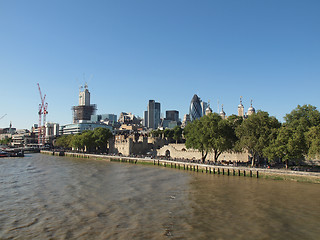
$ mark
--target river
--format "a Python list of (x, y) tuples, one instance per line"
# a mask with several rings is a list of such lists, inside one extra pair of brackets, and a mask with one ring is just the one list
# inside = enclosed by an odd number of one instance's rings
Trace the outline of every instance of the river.
[(0, 158), (0, 239), (319, 239), (320, 233), (319, 223), (320, 219), (320, 185), (313, 184), (207, 174), (153, 166), (63, 157), (58, 157), (40, 154), (31, 154), (21, 158)]

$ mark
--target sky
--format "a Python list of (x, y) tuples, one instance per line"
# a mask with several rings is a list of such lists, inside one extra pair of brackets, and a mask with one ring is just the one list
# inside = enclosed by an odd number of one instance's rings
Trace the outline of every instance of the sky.
[(30, 0), (0, 0), (0, 119), (0, 128), (8, 127), (11, 120), (13, 127), (20, 129), (30, 129), (33, 124), (38, 123), (38, 111), (40, 99), (37, 83), (39, 84), (48, 104), (47, 121), (56, 122), (62, 125), (72, 123), (72, 112), (71, 107), (78, 104), (79, 87), (87, 82), (91, 96), (91, 103), (97, 104), (97, 114), (131, 112), (141, 117), (147, 108), (148, 100), (152, 99), (161, 103), (161, 112), (165, 115), (165, 110), (179, 110), (181, 119), (188, 112), (191, 99), (195, 93), (204, 101), (210, 100), (210, 107), (217, 112), (223, 103), (226, 115), (236, 114), (240, 96), (243, 96), (243, 104), (246, 111), (250, 106), (251, 99), (256, 110), (266, 111), (280, 121), (298, 105), (310, 104), (320, 109), (320, 0), (270, 0), (266, 1), (246, 0), (119, 0), (87, 1), (80, 0), (56, 1)]

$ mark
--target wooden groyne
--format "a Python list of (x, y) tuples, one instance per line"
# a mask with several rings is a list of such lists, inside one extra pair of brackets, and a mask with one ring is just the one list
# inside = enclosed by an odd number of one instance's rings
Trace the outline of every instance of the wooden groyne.
[(246, 176), (259, 178), (259, 171), (251, 169), (249, 170), (244, 168), (228, 166), (215, 166), (203, 164), (195, 163), (191, 163), (175, 161), (155, 159), (149, 158), (140, 158), (120, 156), (101, 155), (95, 154), (78, 153), (57, 151), (48, 151), (42, 150), (41, 153), (46, 154), (58, 156), (65, 156), (77, 158), (89, 158), (99, 160), (136, 164), (146, 164), (182, 170), (205, 173), (212, 174), (232, 176)]
[(209, 165), (205, 164), (175, 161), (159, 159), (145, 158), (141, 158), (121, 156), (116, 156), (96, 154), (79, 153), (58, 151), (52, 151), (42, 150), (41, 153), (58, 156), (64, 156), (78, 158), (86, 158), (90, 159), (124, 163), (139, 164), (145, 164), (170, 168), (181, 170), (211, 174), (216, 175), (235, 176), (239, 176), (255, 178), (259, 178), (262, 176), (265, 178), (269, 178), (279, 180), (290, 180), (307, 182), (320, 183), (320, 172), (309, 172), (295, 171), (280, 169), (270, 169), (254, 168), (231, 166), (225, 166)]

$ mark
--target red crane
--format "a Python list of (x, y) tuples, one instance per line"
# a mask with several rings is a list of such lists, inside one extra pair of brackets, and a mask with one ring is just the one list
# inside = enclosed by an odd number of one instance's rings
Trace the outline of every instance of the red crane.
[[(45, 141), (45, 134), (46, 136), (45, 128), (46, 114), (48, 114), (47, 107), (48, 107), (48, 103), (45, 103), (45, 100), (46, 96), (45, 94), (43, 98), (39, 83), (37, 83), (40, 95), (41, 100), (41, 104), (39, 104), (39, 113), (38, 111), (39, 117), (38, 134), (38, 142), (39, 146), (44, 145)], [(42, 114), (43, 116), (43, 126), (42, 123)]]

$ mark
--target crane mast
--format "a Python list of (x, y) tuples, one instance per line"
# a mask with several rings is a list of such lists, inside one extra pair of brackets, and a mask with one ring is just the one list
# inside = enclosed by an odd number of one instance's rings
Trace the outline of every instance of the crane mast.
[[(45, 143), (45, 134), (46, 136), (45, 128), (46, 114), (48, 114), (47, 107), (48, 107), (48, 103), (45, 103), (45, 100), (46, 96), (45, 94), (43, 98), (39, 83), (37, 83), (40, 96), (41, 102), (39, 105), (39, 109), (38, 113), (39, 117), (38, 134), (38, 144), (39, 146), (43, 146)], [(43, 116), (43, 124), (42, 121), (42, 114)]]

